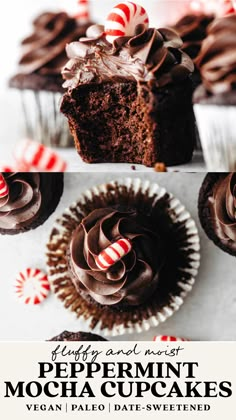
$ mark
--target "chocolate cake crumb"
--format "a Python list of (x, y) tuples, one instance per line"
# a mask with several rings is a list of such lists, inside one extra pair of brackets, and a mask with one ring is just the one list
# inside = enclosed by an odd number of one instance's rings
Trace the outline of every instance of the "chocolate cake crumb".
[(157, 162), (154, 167), (154, 170), (157, 172), (166, 172), (168, 171), (164, 163), (162, 162)]

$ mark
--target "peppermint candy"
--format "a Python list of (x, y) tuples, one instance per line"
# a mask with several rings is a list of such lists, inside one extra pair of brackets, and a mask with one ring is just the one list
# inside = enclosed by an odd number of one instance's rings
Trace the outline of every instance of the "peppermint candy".
[(132, 2), (126, 1), (128, 2), (121, 3), (114, 7), (107, 17), (105, 24), (105, 35), (108, 42), (112, 43), (116, 39), (123, 36), (134, 36), (136, 26), (140, 24), (144, 24), (147, 29), (149, 24), (149, 19), (147, 13), (143, 7)]
[(89, 1), (87, 0), (77, 0), (77, 11), (74, 17), (80, 21), (86, 23), (90, 21), (89, 5)]
[(126, 255), (131, 251), (132, 247), (130, 240), (126, 239), (119, 239), (100, 253), (96, 258), (95, 260), (96, 264), (100, 270), (105, 271), (107, 270)]
[(24, 167), (26, 171), (31, 169), (32, 167), (40, 171), (53, 172), (64, 172), (67, 166), (66, 162), (56, 153), (51, 149), (37, 142), (32, 140), (27, 139), (18, 143), (15, 149), (14, 155), (18, 167)]
[(34, 304), (32, 305), (40, 304), (48, 295), (50, 290), (50, 286), (47, 277), (41, 270), (32, 268), (27, 268), (27, 269), (19, 273), (16, 279), (15, 290), (17, 296), (23, 303), (28, 304)]
[(182, 338), (172, 336), (160, 335), (159, 336), (155, 336), (153, 339), (153, 341), (160, 341), (164, 342), (169, 341), (173, 342), (180, 341), (189, 341), (189, 340)]
[(220, 17), (226, 16), (235, 12), (234, 5), (232, 0), (218, 0), (217, 5), (216, 14), (219, 18)]
[(2, 174), (1, 172), (0, 174), (0, 198), (3, 198), (8, 195), (9, 191), (9, 189), (6, 181), (3, 175)]
[(6, 165), (2, 165), (4, 164), (0, 165), (0, 172), (14, 172), (15, 170), (14, 171), (13, 167)]

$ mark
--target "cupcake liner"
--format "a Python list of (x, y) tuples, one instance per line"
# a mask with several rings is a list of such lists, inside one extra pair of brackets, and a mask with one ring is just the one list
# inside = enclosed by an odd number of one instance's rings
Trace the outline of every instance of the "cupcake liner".
[[(47, 246), (47, 262), (49, 279), (52, 289), (59, 299), (63, 301), (65, 307), (76, 313), (77, 317), (83, 316), (91, 329), (106, 336), (114, 336), (129, 333), (146, 331), (151, 327), (163, 322), (179, 309), (185, 297), (192, 289), (200, 263), (200, 243), (196, 224), (179, 200), (157, 184), (137, 179), (126, 178), (98, 186), (86, 191), (79, 200), (66, 209), (62, 216), (55, 221)], [(169, 257), (173, 246), (175, 259), (179, 264), (166, 264), (166, 272), (158, 289), (150, 300), (144, 304), (119, 312), (109, 307), (105, 309), (87, 302), (77, 292), (72, 282), (67, 266), (66, 252), (73, 232), (83, 218), (96, 208), (111, 206), (117, 203), (139, 208), (143, 212), (152, 210), (153, 216), (157, 221), (158, 214), (162, 214), (159, 223), (163, 230), (167, 232), (172, 240), (168, 249)], [(175, 277), (167, 276), (173, 272)]]
[(236, 111), (236, 106), (201, 105), (197, 104), (193, 106), (197, 122), (204, 155), (208, 171), (213, 172), (230, 172), (236, 170), (236, 133), (235, 129)]
[(73, 139), (69, 131), (68, 125), (66, 120), (59, 110), (62, 94), (53, 92), (43, 91), (35, 91), (27, 89), (20, 92), (24, 123), (25, 123), (23, 135), (51, 147), (73, 147), (74, 145)]

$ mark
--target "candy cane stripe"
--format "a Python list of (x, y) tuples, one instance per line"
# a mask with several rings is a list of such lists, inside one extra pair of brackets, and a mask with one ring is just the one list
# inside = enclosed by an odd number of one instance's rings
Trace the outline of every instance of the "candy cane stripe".
[(161, 335), (159, 336), (154, 336), (153, 341), (171, 342), (182, 341), (188, 341), (188, 340), (183, 338), (172, 336)]
[(104, 270), (106, 270), (113, 265), (131, 251), (132, 247), (131, 242), (127, 239), (119, 239), (104, 250), (95, 258), (96, 265), (97, 265), (99, 269)]
[(138, 24), (143, 24), (148, 27), (149, 20), (146, 12), (144, 8), (131, 2), (127, 1), (128, 2), (121, 3), (114, 7), (107, 17), (105, 25), (105, 32), (107, 40), (111, 43), (117, 38), (121, 36), (135, 36), (135, 29)]
[(46, 275), (41, 270), (32, 268), (28, 268), (19, 273), (16, 279), (15, 290), (16, 295), (20, 300), (26, 304), (39, 304), (47, 297), (50, 290), (50, 286)]
[(7, 196), (9, 192), (9, 189), (6, 181), (3, 175), (0, 172), (0, 198), (3, 198)]

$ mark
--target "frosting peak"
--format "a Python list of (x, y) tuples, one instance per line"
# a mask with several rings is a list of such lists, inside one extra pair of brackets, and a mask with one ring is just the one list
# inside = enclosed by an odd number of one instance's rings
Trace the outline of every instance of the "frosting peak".
[(64, 12), (57, 13), (49, 12), (45, 12), (33, 21), (34, 31), (31, 35), (22, 41), (22, 56), (19, 63), (19, 69), (22, 74), (30, 74), (34, 72), (44, 75), (60, 75), (62, 67), (66, 62), (65, 45), (70, 42), (77, 39), (84, 34), (88, 25), (87, 24), (79, 25), (76, 19), (70, 17)]
[(145, 25), (136, 25), (135, 36), (124, 36), (117, 38), (111, 45), (106, 39), (103, 26), (99, 25), (94, 25), (87, 30), (87, 37), (68, 45), (66, 50), (69, 60), (62, 72), (63, 77), (65, 80), (64, 87), (72, 89), (81, 84), (93, 82), (98, 83), (116, 78), (118, 80), (124, 78), (131, 80), (142, 81), (147, 82), (155, 79), (160, 87), (176, 80), (183, 80), (194, 70), (192, 60), (185, 53), (181, 51), (182, 42), (177, 33), (167, 28), (157, 30), (153, 28), (147, 29)]
[(9, 191), (8, 195), (3, 198), (0, 198), (0, 228), (7, 229), (15, 229), (19, 226), (23, 226), (31, 222), (37, 215), (41, 206), (42, 199), (40, 189), (40, 177), (39, 173), (23, 173), (17, 172), (15, 173), (5, 173), (4, 176), (8, 185)]
[(216, 19), (208, 28), (208, 35), (202, 45), (202, 47), (195, 64), (199, 67), (203, 83), (207, 91), (213, 94), (220, 94), (231, 90), (236, 87), (236, 41), (235, 43), (236, 35), (236, 14), (225, 17)]
[[(163, 256), (159, 249), (159, 238), (150, 230), (144, 217), (139, 215), (134, 210), (125, 212), (117, 210), (113, 208), (104, 208), (95, 210), (84, 219), (73, 234), (70, 246), (71, 267), (73, 276), (73, 281), (76, 287), (85, 298), (89, 296), (97, 302), (103, 305), (138, 305), (144, 302), (153, 292), (156, 288), (158, 283), (160, 270), (163, 264)], [(132, 243), (132, 248), (130, 252), (105, 271), (101, 270), (96, 263), (96, 257), (105, 249), (117, 240), (123, 238), (129, 239)]]
[(215, 228), (219, 237), (227, 242), (231, 242), (231, 244), (236, 250), (236, 173), (231, 173), (219, 181), (216, 186), (213, 193), (213, 200), (210, 200), (210, 204)]

